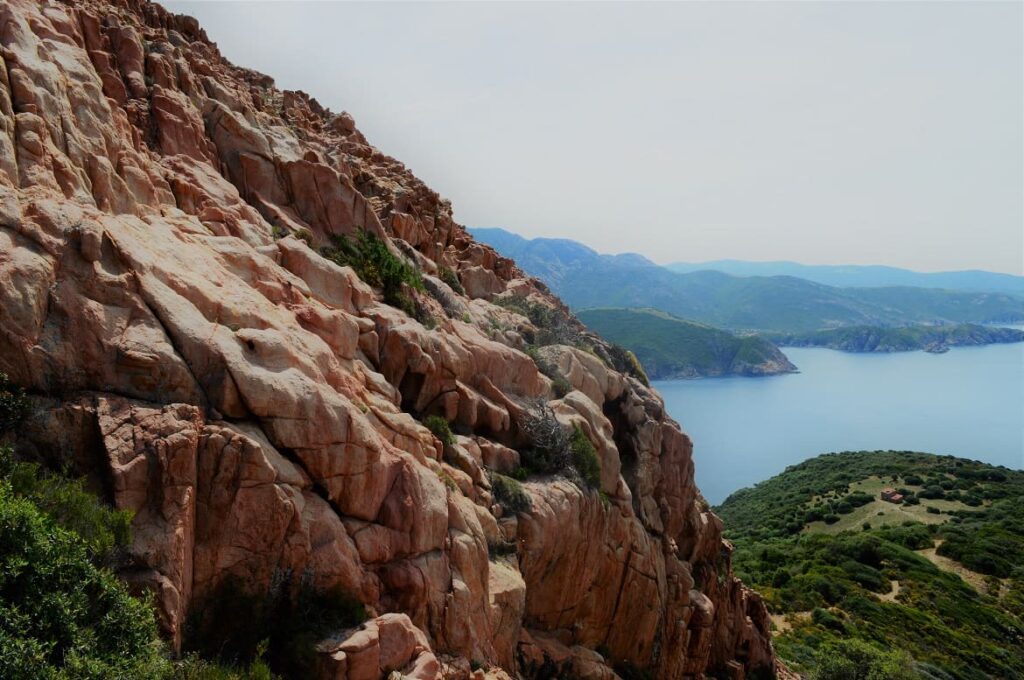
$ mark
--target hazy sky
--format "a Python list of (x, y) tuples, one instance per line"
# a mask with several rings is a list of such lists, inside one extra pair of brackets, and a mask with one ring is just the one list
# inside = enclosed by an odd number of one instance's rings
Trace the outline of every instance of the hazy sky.
[(924, 270), (980, 268), (1024, 275), (1024, 2), (951, 2), (565, 3), (341, 3), (172, 1), (166, 7), (196, 16), (229, 60), (271, 74), (281, 88), (305, 90), (333, 110), (348, 110), (374, 146), (398, 158), (453, 203), (456, 219), (469, 226), (501, 226), (525, 235), (575, 238), (605, 252), (637, 251), (659, 262), (729, 258), (827, 263), (879, 263)]

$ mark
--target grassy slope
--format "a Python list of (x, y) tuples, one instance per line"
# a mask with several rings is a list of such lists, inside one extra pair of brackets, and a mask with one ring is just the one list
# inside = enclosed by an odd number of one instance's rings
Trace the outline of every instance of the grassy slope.
[(701, 324), (687, 321), (653, 310), (631, 309), (592, 309), (579, 312), (577, 317), (591, 328), (606, 338), (631, 350), (636, 354), (650, 377), (656, 378), (734, 375), (761, 375), (794, 370), (785, 357), (773, 344), (759, 337), (738, 337), (730, 333)]
[[(924, 677), (959, 678), (1021, 677), (1024, 671), (1024, 473), (951, 457), (907, 452), (856, 452), (820, 456), (787, 469), (783, 474), (732, 495), (717, 509), (735, 546), (734, 564), (740, 576), (763, 594), (781, 629), (775, 643), (781, 655), (803, 672), (814, 669), (816, 650), (838, 639), (861, 639), (884, 649), (904, 649), (915, 658)], [(919, 498), (920, 505), (897, 506), (874, 499), (884, 486), (904, 487)], [(830, 524), (815, 519), (822, 506), (835, 509), (858, 491), (871, 495), (871, 502), (831, 513)], [(920, 498), (924, 495), (942, 494), (944, 498)]]

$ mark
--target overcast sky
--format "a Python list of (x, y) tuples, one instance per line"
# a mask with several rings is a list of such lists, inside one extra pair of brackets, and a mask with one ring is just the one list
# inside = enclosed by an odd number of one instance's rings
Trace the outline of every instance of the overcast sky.
[(171, 1), (165, 6), (197, 17), (230, 60), (272, 75), (280, 88), (305, 90), (333, 111), (348, 110), (371, 143), (401, 161), (453, 203), (456, 219), (469, 226), (501, 226), (523, 235), (573, 238), (604, 252), (637, 251), (660, 263), (726, 258), (893, 265), (922, 270), (980, 268), (1024, 275), (1024, 2), (993, 2), (525, 3), (344, 3)]

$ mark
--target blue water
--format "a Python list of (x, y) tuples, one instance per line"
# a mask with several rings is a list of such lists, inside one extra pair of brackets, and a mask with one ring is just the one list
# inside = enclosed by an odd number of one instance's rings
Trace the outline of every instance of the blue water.
[(801, 373), (760, 378), (722, 378), (698, 380), (655, 381), (670, 414), (693, 439), (697, 483), (711, 504), (722, 502), (731, 492), (775, 475), (789, 465), (828, 451), (891, 449), (951, 454), (1017, 469), (1024, 468), (1024, 343), (953, 349), (943, 354), (916, 352), (885, 354), (853, 354), (824, 349), (783, 349)]

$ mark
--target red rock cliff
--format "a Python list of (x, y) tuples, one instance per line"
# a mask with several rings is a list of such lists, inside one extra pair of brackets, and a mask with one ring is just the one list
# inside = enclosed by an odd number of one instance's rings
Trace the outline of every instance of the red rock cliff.
[[(660, 397), (630, 374), (607, 346), (568, 319), (559, 300), (452, 221), (450, 206), (403, 167), (368, 144), (347, 114), (332, 114), (302, 92), (277, 91), (269, 77), (227, 63), (194, 20), (138, 0), (2, 0), (0, 21), (0, 369), (33, 394), (34, 416), (17, 435), (19, 454), (74, 467), (113, 503), (135, 510), (132, 564), (124, 578), (155, 592), (163, 629), (179, 645), (188, 613), (204, 606), (228, 579), (257, 594), (288, 575), (354, 594), (376, 618), (320, 646), (323, 675), (336, 678), (382, 677), (396, 668), (413, 677), (467, 677), (471, 660), (491, 669), (487, 676), (613, 678), (612, 664), (632, 664), (658, 678), (733, 677), (774, 669), (767, 614), (759, 599), (730, 574), (730, 548), (694, 484), (690, 441), (666, 414)], [(489, 471), (512, 471), (531, 438), (526, 422), (546, 403), (565, 429), (576, 424), (595, 445), (601, 464), (600, 493), (563, 476), (533, 477), (524, 484), (531, 506), (517, 515), (495, 500)], [(317, 254), (331, 235), (371, 231), (423, 271), (427, 291), (414, 293), (420, 322), (387, 303), (352, 271)], [(499, 301), (526, 299), (553, 318), (573, 344), (547, 344), (538, 360), (567, 381), (557, 391), (524, 349), (540, 328)], [(414, 417), (445, 416), (459, 435), (445, 446)]]

